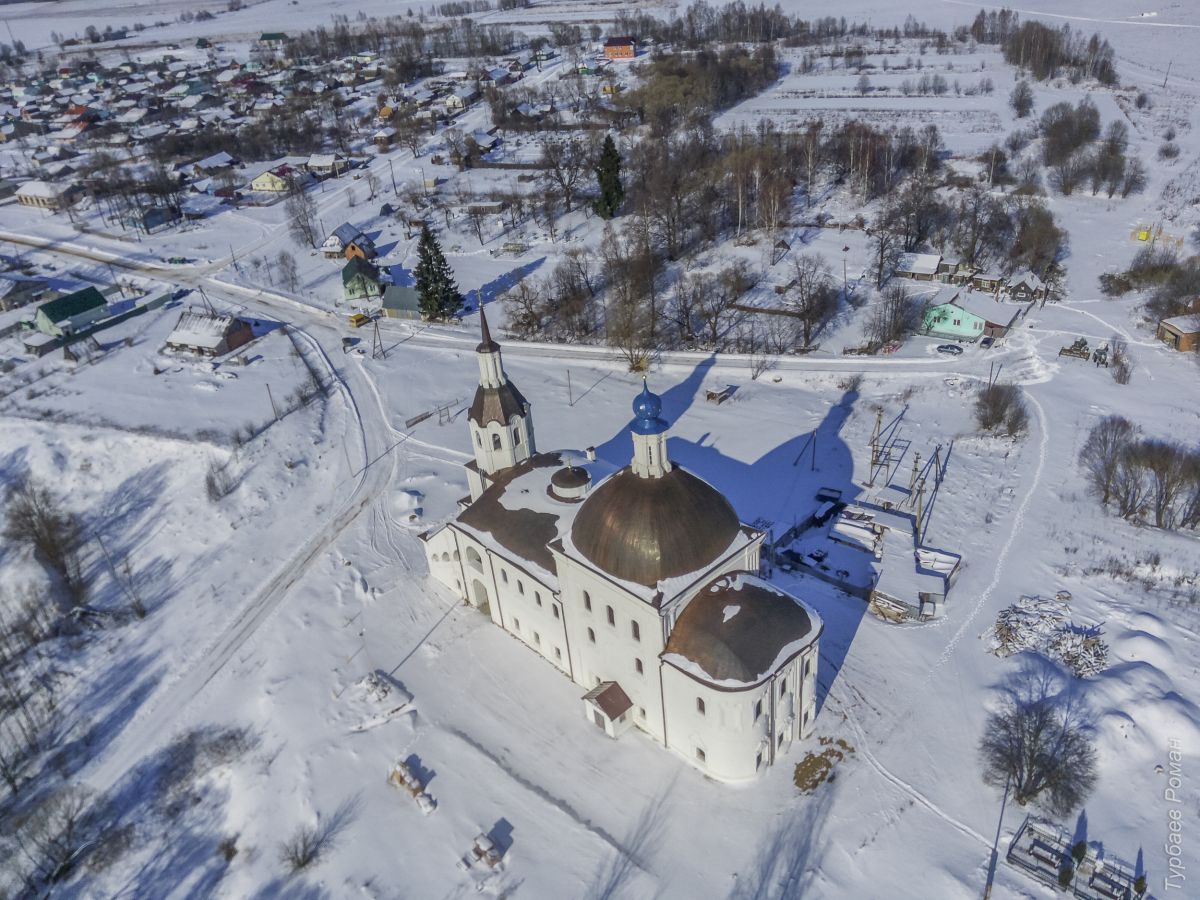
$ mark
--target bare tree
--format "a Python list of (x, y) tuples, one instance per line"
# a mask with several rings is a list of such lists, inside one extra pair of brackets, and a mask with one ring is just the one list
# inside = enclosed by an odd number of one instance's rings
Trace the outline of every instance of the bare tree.
[(1050, 685), (1038, 677), (1031, 689), (1019, 688), (1010, 692), (988, 718), (980, 744), (984, 782), (992, 786), (1009, 789), (1020, 807), (1033, 803), (1058, 818), (1068, 815), (1085, 801), (1096, 781), (1096, 751), (1087, 733), (1084, 711), (1069, 700), (1052, 694)]
[(277, 257), (276, 268), (280, 275), (281, 284), (288, 290), (295, 292), (300, 288), (300, 282), (296, 260), (293, 255), (286, 250), (281, 250)]
[(1017, 438), (1028, 429), (1028, 413), (1019, 387), (1012, 384), (1002, 384), (996, 383), (981, 388), (977, 396), (975, 408), (976, 421), (981, 430), (988, 431), (1003, 430), (1008, 436)]
[(367, 200), (370, 201), (374, 199), (378, 192), (380, 184), (378, 175), (373, 171), (367, 169), (364, 176), (368, 191), (368, 195)]
[(59, 789), (16, 822), (15, 841), (30, 868), (29, 882), (44, 887), (60, 881), (72, 871), (86, 853), (96, 845), (104, 831), (97, 817), (89, 812), (94, 803), (93, 794), (82, 786), (70, 785)]
[(1105, 506), (1110, 502), (1122, 457), (1133, 442), (1137, 433), (1136, 427), (1126, 419), (1117, 415), (1108, 415), (1092, 428), (1079, 454), (1079, 462), (1090, 488), (1100, 499)]
[(837, 292), (831, 281), (830, 270), (823, 257), (818, 254), (802, 254), (793, 261), (792, 279), (785, 296), (785, 305), (799, 320), (804, 347), (811, 346), (813, 334), (821, 329), (832, 317), (837, 308)]
[(1128, 343), (1121, 337), (1114, 335), (1110, 342), (1109, 359), (1113, 377), (1116, 382), (1123, 385), (1128, 384), (1132, 378), (1133, 366), (1133, 361), (1128, 351)]
[(1156, 528), (1174, 528), (1178, 511), (1178, 501), (1185, 491), (1189, 478), (1188, 452), (1177, 443), (1159, 439), (1143, 440), (1138, 446), (1136, 453), (1138, 461), (1149, 475), (1149, 502), (1154, 514)]
[(1123, 518), (1132, 519), (1139, 517), (1145, 510), (1149, 497), (1149, 487), (1137, 450), (1137, 445), (1132, 444), (1125, 447), (1119, 456), (1112, 484), (1111, 496), (1116, 506), (1118, 514)]
[(287, 216), (289, 232), (297, 244), (316, 247), (318, 239), (318, 230), (317, 206), (313, 197), (299, 183), (293, 183), (289, 188), (284, 207), (285, 215)]
[(545, 308), (544, 288), (534, 283), (532, 279), (526, 278), (518, 282), (503, 295), (509, 331), (518, 338), (529, 338), (541, 332)]
[(79, 557), (83, 544), (83, 528), (77, 517), (63, 507), (60, 499), (46, 486), (27, 476), (16, 480), (9, 492), (4, 537), (17, 544), (30, 547), (38, 558), (61, 577), (73, 602), (80, 603), (84, 600), (85, 588)]
[(880, 299), (871, 308), (866, 324), (866, 336), (876, 344), (881, 345), (900, 340), (915, 332), (921, 325), (923, 314), (923, 303), (910, 295), (903, 285), (894, 284), (885, 289)]
[(541, 143), (542, 153), (541, 162), (545, 166), (547, 177), (551, 184), (557, 187), (562, 199), (565, 211), (569, 213), (578, 188), (586, 179), (588, 172), (588, 154), (582, 142), (575, 138), (560, 139), (552, 138), (544, 138)]

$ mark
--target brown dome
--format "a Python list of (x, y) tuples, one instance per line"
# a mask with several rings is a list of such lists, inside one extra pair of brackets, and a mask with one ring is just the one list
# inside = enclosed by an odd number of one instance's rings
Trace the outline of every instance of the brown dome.
[(581, 467), (568, 465), (555, 472), (551, 478), (551, 485), (560, 488), (579, 488), (589, 483), (591, 477), (586, 470)]
[(731, 505), (717, 489), (676, 465), (659, 478), (640, 478), (627, 467), (600, 484), (583, 504), (572, 526), (571, 540), (577, 550), (594, 565), (615, 578), (651, 587), (663, 580), (701, 570), (712, 564), (732, 545), (741, 525)]

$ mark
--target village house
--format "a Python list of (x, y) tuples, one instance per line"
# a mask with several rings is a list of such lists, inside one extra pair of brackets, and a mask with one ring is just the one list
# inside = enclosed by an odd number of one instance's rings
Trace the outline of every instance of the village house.
[(338, 177), (349, 169), (349, 164), (340, 154), (312, 154), (304, 165), (307, 171), (321, 178)]
[(344, 298), (348, 300), (367, 300), (380, 297), (383, 292), (380, 272), (377, 267), (359, 256), (353, 256), (347, 263), (341, 272)]
[(732, 782), (754, 779), (814, 731), (816, 715), (816, 679), (822, 620), (810, 606), (758, 576), (764, 532), (744, 525), (720, 491), (670, 460), (661, 400), (645, 386), (633, 402), (632, 459), (623, 469), (598, 459), (593, 451), (537, 451), (530, 404), (505, 374), (500, 353), (481, 310), (482, 339), (476, 350), (480, 381), (466, 421), (476, 457), (465, 466), (471, 496), (455, 519), (421, 535), (433, 578), (547, 662), (545, 673), (568, 678), (583, 690), (579, 702), (586, 719), (613, 739), (636, 728), (714, 780)]
[(72, 205), (79, 188), (74, 185), (63, 185), (37, 180), (25, 182), (17, 189), (16, 194), (18, 203), (23, 206), (54, 211), (58, 211)]
[(60, 338), (76, 334), (95, 321), (108, 315), (107, 301), (96, 287), (88, 287), (42, 304), (36, 311), (34, 322), (36, 330), (50, 337)]
[(50, 290), (49, 281), (12, 274), (0, 275), (0, 311), (10, 311), (43, 299)]
[(937, 276), (942, 256), (936, 254), (905, 253), (898, 258), (894, 271), (896, 276), (922, 281), (933, 281)]
[(1005, 279), (999, 273), (991, 272), (979, 272), (972, 275), (970, 279), (970, 284), (973, 289), (994, 293), (1000, 290), (1005, 285)]
[(1033, 301), (1046, 299), (1048, 295), (1048, 288), (1044, 281), (1031, 271), (1026, 270), (1013, 276), (1009, 280), (1007, 288), (1008, 292), (1013, 299), (1024, 301)]
[(606, 40), (603, 49), (605, 58), (611, 60), (623, 60), (636, 58), (636, 42), (634, 38), (626, 36), (610, 38)]
[(921, 331), (934, 338), (973, 342), (983, 337), (1003, 338), (1025, 311), (1025, 307), (985, 297), (959, 292), (950, 301), (933, 304), (926, 310)]
[(342, 258), (349, 259), (356, 257), (368, 260), (375, 258), (378, 254), (374, 242), (355, 226), (344, 223), (336, 228), (323, 243), (321, 248), (323, 255), (327, 258)]
[(291, 166), (285, 164), (266, 170), (250, 181), (250, 188), (255, 191), (281, 193), (288, 191), (301, 174)]
[(181, 315), (173, 330), (168, 336), (165, 343), (166, 349), (178, 352), (186, 352), (205, 357), (215, 357), (223, 355), (244, 345), (253, 339), (253, 332), (249, 323), (237, 317), (219, 314), (201, 309), (187, 309)]

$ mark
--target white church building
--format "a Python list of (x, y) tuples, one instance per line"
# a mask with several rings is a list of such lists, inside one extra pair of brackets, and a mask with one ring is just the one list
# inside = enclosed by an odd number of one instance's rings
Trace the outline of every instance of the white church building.
[(633, 458), (621, 470), (596, 458), (594, 451), (537, 451), (530, 404), (503, 371), (500, 347), (492, 340), (482, 309), (482, 341), (476, 350), (481, 380), (467, 417), (476, 459), (466, 464), (470, 492), (456, 518), (422, 535), (432, 576), (583, 688), (582, 709), (590, 721), (614, 738), (636, 727), (714, 779), (731, 782), (750, 779), (811, 733), (815, 723), (818, 644), (823, 625), (816, 611), (758, 576), (763, 533), (741, 523), (728, 500), (711, 485), (670, 461), (660, 398), (644, 387), (633, 403)]

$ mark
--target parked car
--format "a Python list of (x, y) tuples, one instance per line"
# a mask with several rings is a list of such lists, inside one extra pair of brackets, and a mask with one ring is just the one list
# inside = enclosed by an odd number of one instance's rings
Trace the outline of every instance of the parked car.
[(989, 348), (993, 345), (994, 341), (994, 337), (988, 336), (983, 338), (980, 342), (981, 348), (985, 349)]
[(960, 355), (963, 353), (963, 349), (959, 346), (955, 344), (943, 344), (936, 347), (937, 352), (950, 355)]
[(352, 327), (357, 328), (364, 326), (371, 321), (370, 317), (360, 311), (349, 315), (349, 323)]

